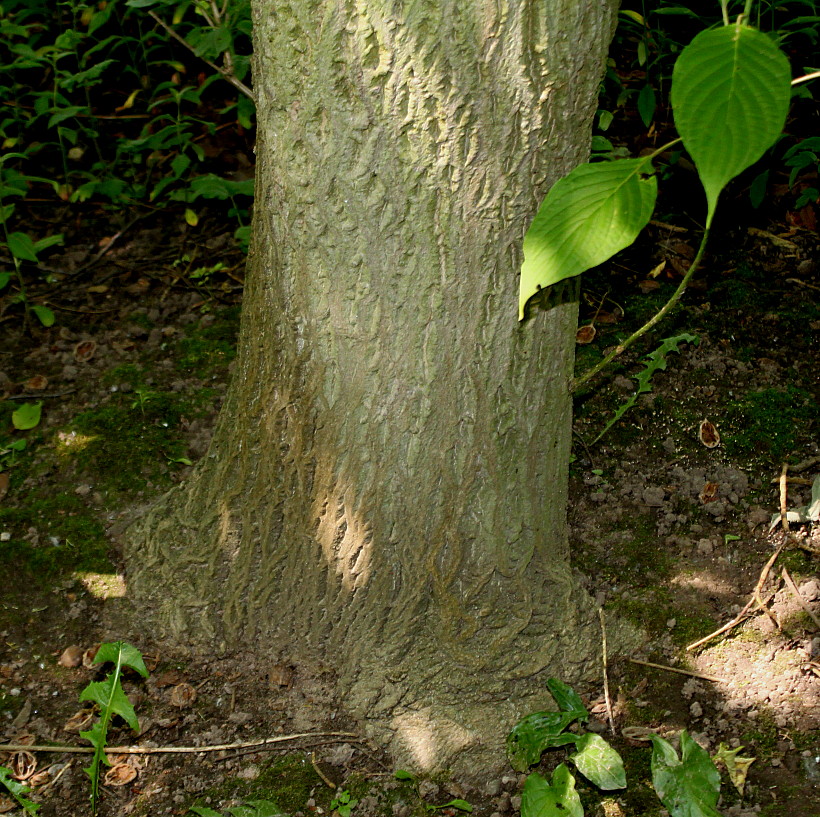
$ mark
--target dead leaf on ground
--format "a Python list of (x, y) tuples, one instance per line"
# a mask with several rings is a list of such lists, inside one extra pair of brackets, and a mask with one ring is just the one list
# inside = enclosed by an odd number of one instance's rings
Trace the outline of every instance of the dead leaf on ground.
[(590, 324), (578, 328), (576, 335), (576, 343), (582, 345), (589, 344), (594, 340), (596, 333), (595, 327)]
[(87, 362), (94, 356), (97, 346), (93, 340), (86, 340), (76, 344), (74, 348), (74, 357), (77, 362)]
[(183, 673), (179, 670), (175, 669), (171, 669), (162, 672), (154, 676), (154, 683), (157, 688), (163, 688), (177, 685), (183, 681)]
[(658, 281), (649, 279), (645, 279), (647, 280), (639, 281), (638, 285), (642, 293), (646, 294), (652, 291), (659, 289), (661, 285)]
[(596, 322), (604, 324), (617, 324), (623, 317), (623, 311), (619, 308), (617, 308), (611, 312), (603, 311), (599, 311), (596, 318)]
[(0, 500), (5, 496), (8, 491), (9, 485), (9, 476), (7, 472), (2, 472), (0, 475)]
[(179, 708), (186, 708), (191, 706), (196, 701), (197, 695), (196, 690), (190, 683), (184, 682), (174, 687), (171, 692), (170, 699), (170, 704)]
[(703, 445), (708, 448), (716, 448), (720, 443), (720, 436), (716, 426), (707, 419), (705, 419), (700, 423), (699, 438)]
[(109, 786), (116, 787), (124, 786), (133, 781), (137, 776), (137, 771), (134, 767), (127, 763), (118, 763), (110, 768), (106, 773), (104, 777), (104, 783)]
[(716, 501), (718, 497), (719, 488), (719, 484), (715, 482), (707, 482), (704, 486), (699, 495), (700, 501), (705, 504)]

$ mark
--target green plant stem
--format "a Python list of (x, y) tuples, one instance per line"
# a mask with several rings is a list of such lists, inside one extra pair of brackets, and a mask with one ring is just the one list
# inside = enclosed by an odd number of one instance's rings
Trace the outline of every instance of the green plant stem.
[(610, 363), (659, 322), (675, 307), (685, 291), (691, 278), (698, 268), (704, 254), (709, 234), (708, 226), (704, 231), (697, 253), (690, 266), (674, 293), (663, 307), (647, 322), (621, 343), (600, 362), (572, 381), (570, 391), (574, 393), (606, 367)]

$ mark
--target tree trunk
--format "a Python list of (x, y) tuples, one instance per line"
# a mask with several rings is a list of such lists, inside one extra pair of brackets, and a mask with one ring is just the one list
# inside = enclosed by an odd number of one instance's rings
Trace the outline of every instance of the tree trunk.
[(344, 705), (418, 769), (441, 768), (467, 746), (498, 746), (519, 713), (544, 703), (544, 679), (552, 674), (573, 682), (597, 672), (601, 642), (593, 605), (573, 580), (565, 531), (571, 402), (567, 387), (572, 365), (577, 303), (565, 302), (517, 324), (517, 288), (523, 235), (548, 187), (588, 155), (592, 114), (615, 15), (616, 0), (360, 2), (337, 0), (257, 0), (254, 7), (255, 85), (258, 98), (257, 195), (237, 365), (209, 454), (184, 486), (174, 490), (132, 530), (128, 558), (130, 592), (163, 635), (178, 642), (230, 650), (240, 644), (306, 666), (333, 666)]

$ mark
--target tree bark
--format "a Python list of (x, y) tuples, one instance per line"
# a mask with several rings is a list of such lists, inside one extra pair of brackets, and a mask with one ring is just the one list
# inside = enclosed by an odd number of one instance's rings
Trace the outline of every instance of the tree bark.
[(186, 484), (174, 490), (130, 531), (129, 592), (165, 637), (184, 643), (230, 650), (240, 643), (305, 666), (333, 666), (345, 707), (417, 769), (442, 768), (467, 747), (499, 745), (512, 722), (530, 707), (543, 707), (545, 677), (576, 681), (597, 672), (601, 643), (593, 606), (572, 575), (565, 529), (571, 422), (571, 377), (577, 304), (567, 301), (517, 324), (517, 288), (523, 235), (548, 187), (588, 155), (592, 114), (615, 16), (616, 0), (354, 2), (350, 0), (257, 0), (254, 7), (254, 82), (258, 101), (257, 194), (237, 365), (209, 453)]

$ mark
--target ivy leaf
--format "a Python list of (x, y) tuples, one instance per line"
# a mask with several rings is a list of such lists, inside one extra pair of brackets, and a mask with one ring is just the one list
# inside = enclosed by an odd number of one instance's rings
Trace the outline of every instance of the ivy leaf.
[(720, 787), (720, 775), (711, 758), (684, 730), (680, 736), (681, 759), (679, 759), (673, 747), (658, 735), (648, 735), (653, 744), (651, 767), (653, 784), (658, 796), (672, 817), (721, 817), (716, 810)]
[(562, 763), (554, 770), (551, 784), (539, 774), (533, 773), (528, 777), (522, 792), (521, 814), (527, 817), (584, 817), (584, 810), (579, 796), (575, 788), (575, 781), (567, 766)]
[(52, 326), (57, 318), (54, 313), (50, 308), (40, 305), (31, 305), (31, 310), (37, 317), (43, 326), (48, 327)]
[(676, 127), (696, 166), (707, 197), (707, 227), (711, 224), (720, 192), (729, 181), (757, 161), (783, 131), (791, 96), (791, 71), (787, 58), (766, 34), (738, 23), (699, 33), (682, 52), (674, 66), (671, 99)]
[(515, 771), (524, 772), (540, 760), (541, 755), (546, 749), (577, 742), (581, 737), (573, 734), (562, 734), (568, 725), (579, 718), (579, 713), (575, 710), (568, 712), (552, 712), (548, 711), (532, 713), (519, 721), (508, 735), (506, 744), (508, 758)]
[(597, 787), (607, 791), (626, 787), (626, 777), (622, 759), (617, 751), (598, 735), (593, 733), (586, 733), (576, 744), (577, 752), (570, 757), (579, 772)]
[(644, 177), (653, 170), (648, 157), (580, 165), (552, 186), (524, 238), (519, 297), (519, 320), (523, 319), (525, 303), (540, 290), (577, 275), (607, 260), (620, 250), (632, 244), (648, 221), (654, 208), (657, 191), (657, 182), (654, 176)]

